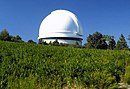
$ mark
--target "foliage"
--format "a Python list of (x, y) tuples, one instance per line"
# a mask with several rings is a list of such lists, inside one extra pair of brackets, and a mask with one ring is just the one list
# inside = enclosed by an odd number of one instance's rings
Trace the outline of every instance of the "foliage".
[(42, 39), (39, 39), (38, 42), (38, 44), (42, 44)]
[(122, 33), (121, 36), (117, 42), (116, 49), (123, 49), (128, 48), (128, 46), (124, 36), (123, 35)]
[(59, 43), (57, 38), (52, 44), (52, 45), (57, 46), (59, 46)]
[(13, 36), (12, 37), (6, 29), (5, 29), (1, 31), (0, 34), (0, 40), (5, 41), (20, 42), (23, 42), (22, 39), (19, 35)]
[(48, 43), (42, 39), (39, 39), (38, 45), (39, 44), (48, 45)]
[(104, 35), (104, 38), (107, 42), (108, 40), (108, 49), (112, 49), (111, 50), (115, 49), (116, 45), (116, 43), (114, 39), (114, 36)]
[(108, 44), (108, 48), (113, 50), (114, 48), (115, 50), (116, 44), (116, 43), (114, 39), (110, 39)]
[(9, 39), (10, 37), (9, 38), (9, 33), (5, 28), (4, 30), (0, 32), (0, 40), (7, 41), (11, 40)]
[(35, 44), (37, 43), (32, 40), (28, 40), (28, 43), (31, 43)]
[(87, 42), (86, 46), (89, 48), (103, 49), (107, 49), (107, 45), (108, 46), (105, 40), (104, 39), (103, 35), (101, 33), (97, 32), (96, 32), (93, 34), (88, 36), (87, 38)]
[(12, 36), (11, 39), (12, 42), (21, 42), (22, 40), (22, 38), (18, 35), (14, 36)]
[[(102, 33), (96, 32), (95, 33), (91, 35), (90, 33), (89, 36), (87, 38), (87, 43), (85, 43), (85, 46), (88, 48), (103, 49), (111, 49), (111, 50), (115, 49), (115, 48), (120, 50), (123, 49), (128, 49), (128, 46), (124, 36), (123, 35), (122, 33), (121, 36), (117, 42), (117, 45), (114, 39), (114, 36), (104, 35), (100, 34)], [(130, 39), (130, 35), (127, 39), (129, 40)]]
[(130, 85), (130, 66), (127, 66), (126, 69), (125, 77), (125, 81)]
[(73, 48), (54, 46), (50, 46), (35, 44), (21, 43), (5, 42), (1, 42), (0, 40), (0, 88), (3, 89), (7, 88), (8, 89), (26, 89), (24, 88), (31, 89), (53, 89), (51, 88), (59, 89), (67, 87), (69, 88), (82, 86), (82, 88), (97, 89), (113, 89), (117, 88), (117, 84), (125, 74), (125, 66), (126, 68), (130, 63), (130, 53), (129, 51), (121, 50), (106, 50), (86, 49)]

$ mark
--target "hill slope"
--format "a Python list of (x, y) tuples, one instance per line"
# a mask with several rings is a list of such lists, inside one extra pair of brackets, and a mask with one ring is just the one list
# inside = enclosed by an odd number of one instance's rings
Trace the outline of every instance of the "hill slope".
[(116, 88), (118, 83), (121, 81), (124, 81), (124, 77), (126, 70), (130, 64), (130, 51), (106, 50), (87, 49), (71, 48), (64, 47), (48, 46), (40, 45), (36, 44), (22, 43), (0, 42), (0, 85), (2, 89), (4, 88), (19, 89), (25, 89), (25, 87), (29, 89), (33, 89), (34, 88), (38, 89), (44, 88), (42, 89), (59, 88), (69, 88), (74, 87), (81, 88), (86, 87), (90, 88), (101, 89)]

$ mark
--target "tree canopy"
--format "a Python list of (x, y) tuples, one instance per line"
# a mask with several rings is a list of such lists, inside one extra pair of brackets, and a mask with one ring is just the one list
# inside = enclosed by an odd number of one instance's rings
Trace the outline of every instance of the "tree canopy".
[(0, 34), (0, 40), (5, 41), (20, 42), (23, 42), (21, 37), (18, 35), (14, 36), (10, 35), (8, 31), (5, 29), (1, 31)]
[(123, 49), (128, 48), (128, 47), (127, 43), (123, 34), (121, 34), (121, 36), (117, 42), (116, 49)]
[[(86, 40), (88, 42), (84, 44), (86, 45), (84, 46), (80, 46), (81, 48), (85, 47), (89, 48), (102, 49), (112, 49), (110, 50), (116, 49), (120, 49), (118, 50), (129, 48), (125, 39), (124, 35), (122, 33), (118, 41), (117, 40), (117, 44), (114, 38), (114, 36), (106, 35), (104, 35), (99, 32), (94, 32), (96, 33), (90, 34), (89, 35)], [(20, 36), (18, 35), (14, 36), (10, 35), (8, 31), (5, 29), (3, 29), (0, 33), (0, 40), (4, 41), (19, 42), (24, 42)], [(65, 44), (61, 43), (58, 42), (58, 40), (57, 38), (54, 42), (50, 42), (49, 44), (41, 39), (40, 38), (38, 43), (40, 44), (49, 45), (63, 46), (67, 46)], [(32, 40), (28, 40), (28, 43), (37, 43)], [(127, 40), (130, 40), (130, 36), (129, 34)], [(77, 41), (76, 43), (77, 47), (79, 45)], [(68, 43), (67, 45), (69, 45)]]
[(37, 43), (32, 40), (28, 40), (28, 43), (31, 43), (35, 44)]
[(103, 49), (107, 49), (107, 45), (108, 46), (105, 40), (106, 39), (102, 39), (105, 37), (101, 34), (102, 33), (96, 32), (93, 34), (88, 36), (87, 38), (87, 42), (86, 46), (89, 48)]
[(11, 40), (10, 39), (10, 36), (8, 31), (5, 29), (4, 30), (0, 32), (0, 40), (7, 41)]
[(108, 45), (108, 49), (112, 49), (113, 50), (116, 46), (116, 41), (114, 40), (114, 36), (104, 35), (104, 39), (107, 41)]

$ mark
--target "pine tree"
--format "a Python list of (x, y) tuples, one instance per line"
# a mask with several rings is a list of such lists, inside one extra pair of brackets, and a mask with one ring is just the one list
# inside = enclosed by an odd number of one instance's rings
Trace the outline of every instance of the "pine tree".
[(115, 47), (116, 43), (114, 39), (110, 39), (108, 43), (108, 48), (113, 50), (116, 46)]
[(122, 33), (121, 36), (117, 42), (116, 49), (120, 49), (118, 50), (128, 48), (128, 46), (124, 36), (123, 35)]
[(11, 41), (16, 42), (23, 42), (21, 37), (18, 35), (14, 36), (11, 36)]
[(59, 44), (58, 39), (56, 39), (53, 43), (53, 45), (58, 46)]
[(87, 42), (86, 46), (89, 48), (103, 49), (107, 49), (107, 45), (108, 46), (105, 40), (104, 38), (103, 40), (103, 35), (101, 33), (97, 32), (96, 32), (93, 34), (88, 36), (87, 38)]
[(28, 40), (27, 44), (28, 43), (36, 44), (37, 43), (32, 40)]
[(116, 45), (116, 43), (114, 39), (114, 36), (106, 35), (104, 35), (104, 39), (107, 41), (108, 45), (108, 49), (112, 49), (111, 50), (115, 49)]
[(5, 28), (4, 30), (0, 32), (0, 40), (5, 41), (9, 41), (10, 40), (10, 36), (9, 33)]

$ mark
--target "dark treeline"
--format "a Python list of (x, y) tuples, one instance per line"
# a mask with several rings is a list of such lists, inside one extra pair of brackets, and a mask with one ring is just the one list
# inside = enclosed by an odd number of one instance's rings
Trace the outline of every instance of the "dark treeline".
[[(86, 42), (83, 46), (78, 44), (77, 42), (74, 46), (74, 44), (69, 45), (71, 44), (67, 44), (59, 43), (57, 39), (53, 42), (48, 43), (50, 44), (46, 43), (46, 41), (42, 41), (40, 38), (39, 43), (40, 44), (48, 45), (61, 46), (65, 46), (69, 47), (67, 46), (72, 47), (81, 48), (85, 48), (100, 49), (109, 49), (114, 50), (115, 49), (119, 50), (124, 49), (129, 49), (128, 45), (125, 38), (123, 34), (120, 35), (122, 36), (120, 36), (118, 41), (116, 42), (114, 38), (114, 36), (106, 35), (104, 35), (99, 32), (96, 32), (91, 35), (90, 33), (86, 40)], [(130, 40), (130, 36), (129, 34), (128, 40)]]
[[(14, 36), (10, 35), (8, 31), (5, 29), (1, 31), (0, 34), (0, 39), (1, 41), (5, 41), (18, 42), (24, 42), (20, 36), (18, 35)], [(37, 43), (32, 40), (28, 40), (28, 43)]]
[(20, 42), (23, 42), (21, 37), (18, 35), (14, 36), (10, 35), (8, 31), (5, 29), (1, 31), (0, 34), (0, 40), (5, 41)]
[[(78, 42), (76, 45), (59, 43), (57, 38), (54, 42), (50, 42), (49, 44), (44, 41), (40, 39), (38, 43), (39, 44), (49, 45), (54, 46), (64, 46), (83, 48), (87, 47), (87, 48), (102, 49), (112, 49), (110, 50), (116, 49), (120, 50), (123, 49), (127, 49), (129, 48), (125, 38), (123, 34), (120, 35), (122, 36), (120, 36), (118, 41), (116, 42), (114, 38), (114, 36), (106, 35), (104, 35), (99, 32), (96, 32), (92, 34), (88, 34), (90, 35), (86, 38), (86, 42), (83, 46), (78, 44)], [(0, 34), (0, 40), (4, 41), (19, 42), (24, 42), (20, 36), (18, 35), (14, 36), (10, 35), (8, 31), (5, 29), (1, 31)], [(36, 44), (37, 43), (32, 40), (28, 40), (27, 44), (28, 43), (32, 43)], [(128, 40), (130, 40), (130, 34), (127, 39)]]
[(101, 49), (112, 49), (110, 50), (116, 49), (120, 49), (118, 50), (124, 49), (128, 49), (128, 47), (127, 43), (123, 34), (121, 34), (121, 37), (120, 35), (118, 42), (117, 40), (117, 44), (114, 38), (114, 36), (106, 35), (104, 35), (98, 32), (95, 32), (95, 33), (91, 35), (90, 33), (89, 36), (87, 38), (87, 43), (84, 45), (88, 48), (92, 48)]

